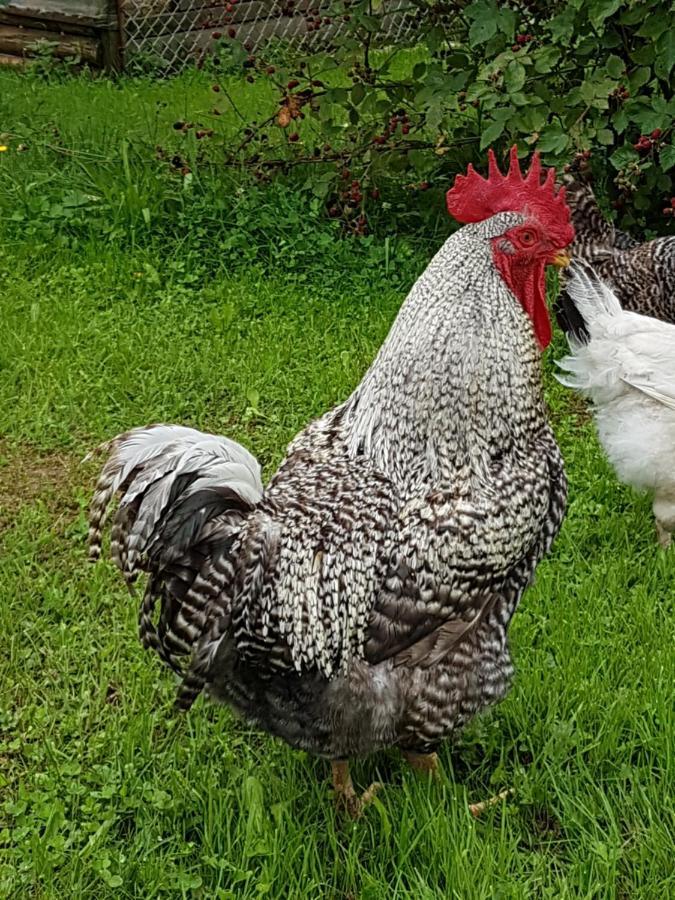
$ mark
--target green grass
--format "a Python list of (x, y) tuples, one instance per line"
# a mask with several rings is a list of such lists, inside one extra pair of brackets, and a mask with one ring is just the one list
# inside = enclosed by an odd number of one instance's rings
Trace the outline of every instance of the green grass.
[[(199, 704), (187, 718), (172, 712), (173, 678), (136, 642), (136, 608), (108, 563), (92, 567), (85, 562), (85, 517), (95, 469), (78, 461), (95, 443), (129, 426), (161, 419), (229, 433), (256, 452), (269, 474), (298, 428), (349, 393), (371, 360), (411, 282), (428, 257), (400, 242), (345, 242), (310, 216), (301, 230), (289, 226), (286, 247), (279, 246), (288, 212), (261, 196), (259, 217), (271, 223), (268, 231), (241, 225), (248, 251), (239, 261), (222, 249), (235, 227), (215, 224), (201, 243), (177, 234), (133, 242), (129, 221), (109, 240), (92, 232), (64, 242), (7, 225), (0, 251), (0, 585), (0, 897), (378, 898), (605, 898), (653, 900), (675, 893), (674, 790), (675, 571), (671, 557), (656, 548), (648, 501), (618, 485), (598, 446), (584, 408), (552, 379), (550, 359), (564, 349), (560, 335), (545, 359), (547, 394), (571, 482), (569, 511), (561, 536), (514, 619), (511, 635), (518, 676), (509, 698), (442, 752), (444, 776), (437, 785), (418, 780), (393, 751), (359, 762), (353, 771), (360, 786), (378, 777), (387, 787), (359, 823), (344, 823), (334, 816), (325, 764), (252, 731), (224, 709)], [(90, 138), (65, 99), (66, 85), (32, 85), (0, 73), (0, 100), (29, 121), (27, 98), (33, 88), (70, 130), (73, 145), (108, 159), (125, 123), (109, 146), (102, 140), (105, 105), (95, 112), (97, 91), (118, 98), (153, 90), (179, 105), (185, 83), (71, 86), (99, 130)], [(57, 166), (42, 142), (35, 160), (12, 158), (17, 192)], [(514, 797), (474, 821), (466, 805), (512, 787)], [(110, 191), (124, 191), (124, 178), (112, 167)], [(128, 129), (135, 129), (139, 107), (128, 101)]]

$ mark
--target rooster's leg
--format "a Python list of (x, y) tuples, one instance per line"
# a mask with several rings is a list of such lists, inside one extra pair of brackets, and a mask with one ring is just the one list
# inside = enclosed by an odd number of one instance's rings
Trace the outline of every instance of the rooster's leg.
[(667, 549), (670, 547), (672, 540), (672, 533), (656, 518), (656, 525), (657, 539), (659, 544), (663, 549)]
[(354, 787), (349, 770), (349, 764), (347, 760), (331, 761), (333, 784), (336, 796), (336, 804), (343, 809), (353, 818), (358, 818), (362, 813), (365, 807), (370, 803), (381, 786), (378, 782), (372, 783), (360, 797)]
[(440, 773), (438, 756), (436, 752), (428, 753), (416, 753), (409, 751), (402, 751), (405, 759), (414, 771), (424, 774), (438, 777)]

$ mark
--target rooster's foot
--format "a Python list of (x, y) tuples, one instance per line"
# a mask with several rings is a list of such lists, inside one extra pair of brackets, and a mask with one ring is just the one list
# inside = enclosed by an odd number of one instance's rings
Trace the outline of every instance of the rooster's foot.
[(379, 782), (373, 782), (360, 796), (355, 789), (349, 771), (349, 763), (345, 761), (331, 761), (333, 784), (336, 797), (336, 805), (347, 813), (351, 818), (356, 819), (360, 817), (364, 810), (372, 801), (382, 786)]
[(488, 799), (474, 804), (469, 804), (469, 810), (474, 817), (478, 817), (487, 809), (500, 803), (515, 793), (513, 789), (507, 789)]
[(438, 755), (434, 752), (425, 754), (406, 751), (402, 751), (403, 756), (412, 769), (419, 773), (432, 776), (436, 778), (440, 776), (440, 768)]

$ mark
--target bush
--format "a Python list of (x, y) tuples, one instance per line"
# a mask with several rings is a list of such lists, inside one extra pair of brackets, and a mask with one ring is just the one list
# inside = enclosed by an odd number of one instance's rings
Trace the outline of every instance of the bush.
[[(306, 14), (310, 31), (329, 31), (338, 18), (351, 34), (322, 58), (256, 55), (240, 45), (226, 20), (216, 59), (228, 73), (238, 68), (249, 86), (263, 79), (272, 87), (271, 107), (254, 121), (246, 121), (236, 141), (225, 149), (228, 165), (246, 165), (263, 183), (277, 172), (291, 173), (325, 204), (330, 216), (341, 220), (349, 231), (362, 234), (378, 216), (405, 220), (411, 205), (400, 191), (401, 180), (413, 191), (429, 197), (415, 206), (436, 217), (442, 207), (440, 197), (453, 174), (471, 162), (481, 164), (488, 145), (503, 151), (515, 141), (525, 155), (538, 148), (545, 162), (559, 167), (572, 163), (591, 170), (612, 201), (623, 227), (637, 226), (660, 231), (672, 223), (673, 115), (675, 107), (670, 77), (675, 61), (675, 37), (671, 25), (671, 5), (663, 0), (573, 0), (567, 3), (409, 0), (419, 26), (419, 46), (410, 65), (410, 50), (378, 50), (383, 22), (375, 0), (336, 0), (331, 15), (320, 19), (311, 9)], [(393, 178), (397, 192), (387, 192)]]

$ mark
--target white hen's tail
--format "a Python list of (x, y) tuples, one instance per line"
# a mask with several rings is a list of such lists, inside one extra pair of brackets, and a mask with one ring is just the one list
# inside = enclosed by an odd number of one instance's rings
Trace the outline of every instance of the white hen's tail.
[(597, 404), (605, 404), (636, 391), (665, 407), (675, 410), (675, 371), (672, 366), (675, 355), (675, 325), (623, 309), (618, 299), (611, 289), (596, 276), (592, 269), (575, 265), (555, 307), (560, 326), (566, 331), (572, 353), (557, 363), (566, 375), (556, 376), (561, 383), (585, 393)]
[[(230, 439), (179, 426), (159, 424), (131, 430), (100, 446), (97, 451), (109, 454), (99, 478), (90, 509), (89, 530), (90, 559), (100, 557), (102, 532), (112, 498), (118, 493), (120, 500), (111, 529), (111, 555), (130, 587), (142, 571), (150, 575), (139, 615), (140, 638), (145, 646), (154, 648), (166, 663), (180, 672), (179, 657), (188, 655), (207, 626), (209, 600), (217, 601), (227, 584), (230, 565), (228, 552), (246, 517), (263, 496), (259, 463), (245, 448)], [(152, 619), (157, 599), (162, 602), (158, 625)]]

